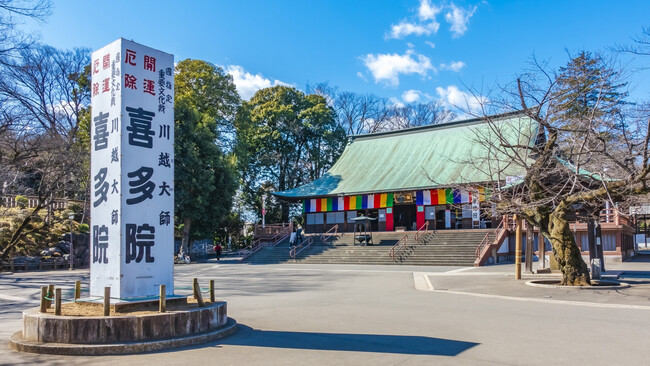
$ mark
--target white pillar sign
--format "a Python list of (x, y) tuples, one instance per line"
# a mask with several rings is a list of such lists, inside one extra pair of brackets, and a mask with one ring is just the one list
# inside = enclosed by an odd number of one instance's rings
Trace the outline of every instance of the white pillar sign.
[(158, 294), (158, 285), (164, 284), (169, 295), (173, 294), (174, 138), (174, 64), (172, 55), (123, 39), (118, 40), (92, 53), (91, 68), (92, 81), (91, 94), (92, 107), (91, 126), (91, 283), (90, 296), (103, 296), (103, 287), (111, 287), (111, 296), (124, 299)]

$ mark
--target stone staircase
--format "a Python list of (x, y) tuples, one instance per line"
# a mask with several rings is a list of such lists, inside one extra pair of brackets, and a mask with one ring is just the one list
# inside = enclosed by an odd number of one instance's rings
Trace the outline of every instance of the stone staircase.
[[(246, 260), (248, 264), (296, 263), (329, 264), (391, 264), (414, 265), (467, 266), (473, 266), (476, 248), (487, 232), (493, 230), (470, 230), (439, 231), (426, 234), (422, 237), (421, 244), (413, 242), (415, 232), (407, 232), (373, 233), (373, 240), (375, 245), (369, 246), (354, 245), (354, 237), (352, 233), (345, 233), (332, 237), (324, 243), (320, 242), (320, 235), (312, 235), (314, 241), (311, 247), (301, 252), (294, 261), (289, 255), (290, 247), (286, 241), (278, 244), (277, 246), (264, 248)], [(405, 234), (409, 235), (409, 242), (393, 261), (389, 255), (390, 250)]]
[(474, 229), (470, 230), (438, 231), (426, 234), (423, 237), (420, 244), (409, 242), (404, 250), (400, 252), (396, 259), (397, 263), (412, 265), (429, 265), (452, 266), (473, 266), (476, 258), (476, 249), (487, 233), (493, 231), (493, 229)]

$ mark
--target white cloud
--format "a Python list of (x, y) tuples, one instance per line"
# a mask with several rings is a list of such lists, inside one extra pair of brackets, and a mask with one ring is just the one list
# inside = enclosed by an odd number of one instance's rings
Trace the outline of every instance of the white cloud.
[(393, 86), (399, 85), (399, 74), (418, 74), (422, 76), (426, 76), (429, 70), (435, 70), (429, 58), (423, 55), (415, 53), (413, 50), (407, 50), (404, 55), (394, 54), (368, 54), (362, 59), (365, 65), (373, 75), (376, 83), (383, 81)]
[(451, 85), (446, 88), (438, 87), (437, 86), (436, 91), (442, 102), (450, 106), (455, 107), (465, 112), (474, 113), (479, 113), (481, 110), (481, 106), (488, 101), (487, 97), (476, 95), (462, 91), (455, 85)]
[(426, 44), (432, 48), (435, 48), (435, 43), (429, 41), (425, 41)]
[(446, 64), (444, 63), (440, 65), (440, 69), (443, 70), (450, 70), (454, 72), (459, 72), (466, 64), (462, 61), (457, 61), (455, 62), (451, 62), (450, 64)]
[(434, 21), (427, 24), (419, 24), (403, 21), (395, 25), (391, 25), (390, 33), (386, 35), (387, 38), (400, 39), (412, 34), (419, 36), (424, 35), (429, 35), (438, 31), (440, 24)]
[(359, 71), (358, 73), (357, 71), (357, 77), (361, 78), (362, 80), (367, 81), (366, 77), (365, 76), (363, 73)]
[(404, 102), (409, 103), (415, 102), (419, 100), (420, 98), (420, 91), (411, 89), (404, 92), (401, 97)]
[(390, 97), (389, 100), (390, 105), (396, 107), (401, 108), (405, 106), (400, 100), (394, 97)]
[(456, 6), (455, 4), (451, 3), (450, 6), (451, 10), (446, 13), (445, 16), (446, 21), (451, 25), (450, 29), (453, 34), (452, 36), (455, 38), (462, 36), (468, 29), (468, 25), (470, 17), (472, 17), (477, 8), (476, 6), (472, 7), (468, 9), (464, 9)]
[(241, 98), (245, 100), (249, 99), (260, 89), (278, 85), (290, 85), (279, 80), (274, 80), (272, 81), (261, 74), (253, 74), (245, 71), (243, 67), (239, 65), (228, 65), (225, 69), (228, 74), (232, 75), (236, 88)]
[(442, 10), (442, 7), (437, 7), (431, 4), (430, 0), (421, 0), (420, 5), (418, 9), (418, 15), (421, 20), (431, 20), (435, 19), (436, 15)]

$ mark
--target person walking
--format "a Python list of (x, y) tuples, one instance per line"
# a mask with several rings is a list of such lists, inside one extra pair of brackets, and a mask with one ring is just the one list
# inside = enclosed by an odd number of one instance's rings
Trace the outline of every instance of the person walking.
[(303, 240), (302, 230), (302, 226), (299, 225), (296, 232), (296, 242), (299, 244), (301, 244)]
[(220, 260), (222, 252), (222, 247), (217, 242), (214, 249), (216, 254), (217, 260)]

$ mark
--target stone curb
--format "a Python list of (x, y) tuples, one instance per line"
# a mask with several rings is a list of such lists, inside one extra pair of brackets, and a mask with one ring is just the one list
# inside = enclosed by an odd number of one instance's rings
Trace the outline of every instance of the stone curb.
[(22, 331), (17, 332), (12, 335), (9, 340), (9, 344), (10, 348), (17, 351), (44, 354), (69, 355), (111, 355), (141, 353), (159, 351), (168, 349), (205, 343), (221, 339), (233, 334), (237, 331), (237, 323), (233, 318), (228, 318), (228, 323), (224, 326), (211, 332), (188, 336), (147, 342), (136, 342), (92, 345), (88, 344), (77, 344), (47, 343), (27, 341), (22, 338)]
[(566, 286), (546, 284), (540, 283), (536, 283), (535, 280), (532, 280), (525, 282), (526, 285), (535, 287), (552, 288), (558, 289), (557, 288), (573, 290), (573, 289), (582, 290), (599, 290), (618, 289), (629, 288), (630, 286), (629, 284), (624, 282), (606, 281), (601, 282), (612, 283), (612, 286)]

